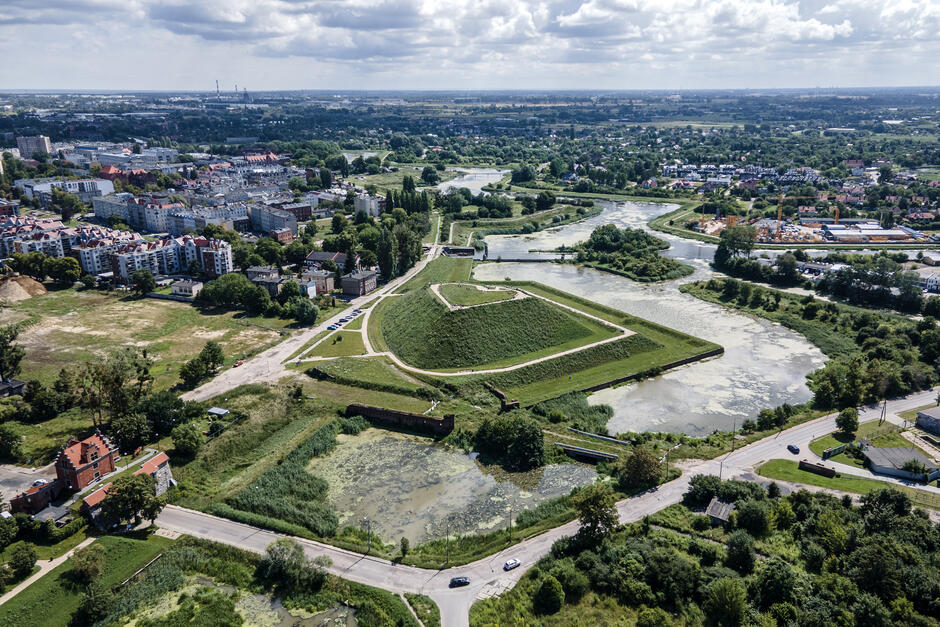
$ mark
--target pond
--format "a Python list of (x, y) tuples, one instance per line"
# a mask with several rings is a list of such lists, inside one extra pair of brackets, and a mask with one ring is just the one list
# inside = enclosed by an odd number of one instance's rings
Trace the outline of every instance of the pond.
[(341, 526), (352, 525), (364, 527), (363, 518), (368, 519), (371, 530), (387, 542), (396, 542), (403, 536), (414, 544), (445, 537), (449, 528), (451, 534), (482, 533), (507, 527), (510, 513), (533, 507), (544, 500), (569, 493), (572, 488), (593, 482), (597, 474), (592, 467), (578, 464), (557, 464), (526, 473), (509, 474), (493, 467), (482, 467), (469, 455), (437, 445), (425, 438), (372, 428), (356, 436), (338, 435), (338, 445), (330, 454), (313, 460), (309, 468), (311, 472), (326, 479), (329, 485), (328, 499), (339, 515)]
[[(640, 383), (601, 391), (590, 395), (590, 402), (610, 404), (615, 410), (607, 428), (611, 433), (654, 430), (703, 435), (716, 429), (728, 430), (746, 418), (754, 418), (760, 410), (787, 402), (794, 404), (807, 401), (812, 397), (804, 376), (823, 365), (825, 356), (802, 336), (779, 325), (732, 311), (679, 292), (679, 284), (715, 276), (708, 264), (715, 247), (711, 245), (655, 233), (673, 246), (663, 253), (694, 266), (694, 274), (681, 280), (642, 285), (623, 277), (577, 266), (549, 263), (488, 263), (475, 267), (474, 277), (480, 280), (534, 280), (722, 345), (725, 355), (678, 369)], [(613, 223), (620, 227), (643, 227), (651, 217), (673, 210), (675, 205), (647, 203), (605, 203), (605, 212), (584, 222), (524, 236), (487, 236), (491, 259), (531, 249), (548, 249), (583, 241), (598, 224)]]

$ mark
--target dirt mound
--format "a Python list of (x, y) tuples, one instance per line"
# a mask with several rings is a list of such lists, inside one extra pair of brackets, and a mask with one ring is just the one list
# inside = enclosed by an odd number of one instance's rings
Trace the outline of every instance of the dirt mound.
[(16, 276), (0, 279), (0, 302), (9, 303), (25, 300), (37, 295), (45, 294), (47, 290), (41, 283), (27, 276)]

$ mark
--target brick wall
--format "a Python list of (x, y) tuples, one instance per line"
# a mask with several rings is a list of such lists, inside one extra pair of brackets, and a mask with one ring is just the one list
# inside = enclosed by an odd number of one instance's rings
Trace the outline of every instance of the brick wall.
[(357, 404), (349, 404), (346, 409), (347, 416), (359, 415), (372, 421), (391, 426), (410, 430), (430, 432), (437, 434), (448, 434), (454, 429), (454, 414), (449, 414), (441, 418), (388, 409)]

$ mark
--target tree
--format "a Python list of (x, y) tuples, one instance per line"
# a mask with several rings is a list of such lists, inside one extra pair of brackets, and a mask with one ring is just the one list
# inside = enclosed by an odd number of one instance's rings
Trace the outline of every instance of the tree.
[(145, 396), (137, 405), (135, 411), (144, 415), (155, 433), (160, 436), (168, 434), (178, 424), (182, 423), (185, 419), (184, 413), (186, 404), (175, 394), (168, 389)]
[(318, 590), (325, 580), (326, 574), (323, 566), (329, 563), (319, 560), (311, 560), (306, 557), (302, 547), (295, 540), (288, 538), (281, 538), (268, 545), (259, 565), (259, 574), (264, 578), (272, 582), (285, 585), (288, 589), (301, 590)]
[(49, 257), (46, 261), (45, 266), (45, 273), (56, 282), (63, 285), (73, 285), (81, 276), (81, 268), (77, 260), (71, 257), (53, 258)]
[(564, 603), (565, 598), (564, 591), (560, 582), (555, 577), (548, 575), (543, 579), (536, 592), (533, 598), (533, 605), (535, 610), (541, 614), (552, 614), (556, 613), (560, 610)]
[(106, 409), (112, 416), (127, 414), (144, 396), (149, 393), (153, 378), (149, 373), (153, 363), (145, 351), (135, 348), (125, 348), (108, 353), (104, 358), (83, 364), (77, 372), (76, 383), (80, 406), (92, 414), (93, 422), (96, 427), (102, 427), (103, 414)]
[(546, 211), (550, 209), (554, 206), (556, 199), (553, 193), (546, 191), (540, 191), (536, 198), (535, 205), (535, 209), (537, 212)]
[(434, 167), (429, 165), (424, 167), (421, 174), (421, 178), (426, 184), (431, 185), (435, 184), (440, 181), (440, 176), (438, 172)]
[(0, 378), (5, 380), (16, 377), (20, 370), (20, 363), (25, 355), (25, 350), (21, 347), (15, 344), (17, 338), (19, 333), (19, 326), (14, 324), (0, 327)]
[(737, 523), (739, 527), (746, 530), (754, 537), (762, 537), (769, 533), (770, 529), (770, 522), (769, 507), (767, 501), (760, 501), (751, 499), (747, 499), (737, 504), (736, 508), (737, 514)]
[(856, 432), (859, 427), (858, 411), (853, 407), (848, 407), (840, 411), (836, 419), (836, 424), (840, 431), (848, 435)]
[(89, 274), (85, 274), (80, 277), (80, 281), (82, 285), (85, 289), (93, 289), (97, 284), (97, 280), (94, 275)]
[(23, 543), (14, 547), (11, 551), (8, 564), (15, 578), (19, 580), (28, 576), (31, 572), (36, 563), (37, 556), (32, 545), (27, 543)]
[(208, 371), (213, 372), (223, 365), (225, 358), (224, 353), (219, 343), (213, 340), (209, 340), (200, 352), (200, 357), (204, 362)]
[(172, 432), (172, 438), (175, 451), (185, 457), (193, 458), (198, 453), (204, 442), (204, 437), (201, 431), (195, 423), (185, 423), (174, 428)]
[(300, 296), (300, 285), (295, 281), (291, 280), (284, 283), (279, 294), (278, 294), (277, 299), (280, 304), (284, 305), (292, 301)]
[(400, 550), (402, 558), (405, 558), (410, 549), (410, 542), (406, 537), (402, 537), (400, 541)]
[(747, 592), (741, 580), (729, 577), (723, 577), (712, 582), (707, 589), (703, 608), (708, 616), (710, 624), (723, 627), (735, 627), (743, 623), (747, 606)]
[(188, 388), (193, 388), (203, 379), (208, 375), (208, 370), (205, 363), (199, 354), (197, 356), (183, 364), (180, 368), (180, 378), (184, 386)]
[(156, 479), (148, 474), (130, 475), (126, 474), (115, 479), (108, 491), (108, 495), (102, 503), (102, 509), (105, 517), (119, 522), (128, 520), (132, 520), (134, 525), (140, 524), (142, 518), (153, 521), (164, 506), (163, 499), (155, 495)]
[(725, 563), (729, 567), (734, 569), (743, 574), (747, 574), (752, 571), (755, 563), (754, 544), (754, 540), (746, 531), (740, 530), (729, 535), (727, 542), (727, 554)]
[(156, 286), (156, 281), (152, 273), (146, 269), (138, 269), (131, 274), (131, 281), (135, 292), (139, 297), (155, 290)]
[(662, 476), (663, 468), (658, 457), (651, 451), (644, 447), (637, 447), (630, 456), (623, 459), (616, 472), (617, 479), (621, 488), (626, 490), (652, 486), (658, 484)]
[(381, 273), (382, 279), (386, 281), (390, 280), (396, 276), (396, 266), (398, 254), (397, 241), (392, 234), (391, 230), (383, 227), (376, 245), (377, 261)]
[(71, 558), (72, 566), (72, 571), (74, 578), (85, 583), (90, 583), (90, 581), (96, 579), (103, 571), (103, 555), (101, 551), (96, 548), (89, 547), (85, 547), (74, 552)]
[(72, 619), (72, 624), (81, 625), (91, 625), (106, 617), (114, 606), (115, 598), (109, 588), (98, 581), (92, 581), (83, 594), (78, 608)]
[(305, 325), (313, 325), (316, 321), (319, 315), (319, 308), (308, 298), (298, 298), (295, 303), (294, 308), (294, 316), (298, 323)]
[(22, 438), (14, 430), (12, 424), (3, 422), (0, 426), (0, 458), (9, 461), (14, 461), (19, 458), (22, 444)]
[(132, 451), (151, 440), (154, 434), (150, 424), (142, 413), (130, 413), (114, 417), (111, 422), (111, 429), (121, 451)]
[(331, 171), (327, 168), (324, 167), (319, 169), (320, 184), (323, 189), (329, 189), (332, 185), (332, 175)]
[(572, 503), (578, 513), (579, 520), (582, 525), (580, 531), (593, 538), (599, 538), (610, 532), (620, 522), (616, 509), (616, 499), (612, 490), (606, 483), (594, 483), (580, 489), (572, 498)]
[(724, 247), (732, 257), (742, 255), (749, 258), (756, 239), (756, 229), (752, 226), (741, 224), (730, 226), (721, 231), (719, 247)]

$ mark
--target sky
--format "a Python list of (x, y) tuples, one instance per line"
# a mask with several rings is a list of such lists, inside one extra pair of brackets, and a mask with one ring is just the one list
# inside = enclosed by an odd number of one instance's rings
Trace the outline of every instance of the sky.
[(663, 89), (904, 86), (940, 85), (940, 0), (495, 0), (0, 0), (0, 89), (214, 90), (216, 79), (224, 89), (272, 90), (279, 89)]

